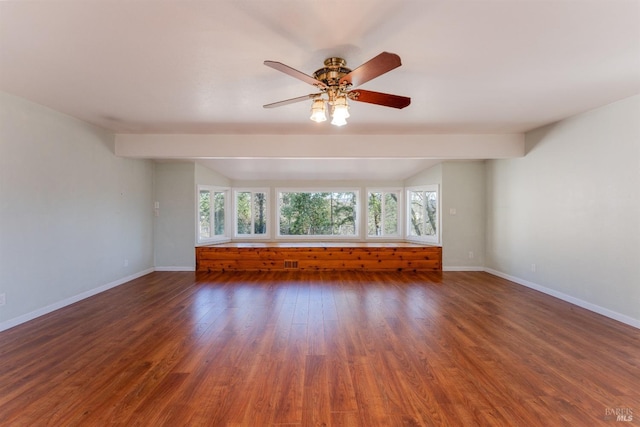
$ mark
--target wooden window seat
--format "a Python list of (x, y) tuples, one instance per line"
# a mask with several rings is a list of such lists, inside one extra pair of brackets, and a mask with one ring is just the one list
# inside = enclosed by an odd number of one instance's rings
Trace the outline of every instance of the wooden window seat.
[(390, 243), (305, 242), (253, 243), (227, 243), (196, 247), (196, 271), (269, 271), (294, 269), (312, 271), (353, 270), (386, 271), (442, 271), (442, 247), (402, 242)]

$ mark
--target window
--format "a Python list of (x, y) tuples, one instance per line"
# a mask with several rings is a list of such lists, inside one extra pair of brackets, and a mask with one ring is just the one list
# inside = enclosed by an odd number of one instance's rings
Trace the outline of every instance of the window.
[(202, 243), (228, 239), (227, 227), (225, 219), (226, 217), (227, 201), (226, 203), (228, 189), (206, 186), (198, 186), (198, 243)]
[(399, 211), (401, 190), (369, 190), (367, 200), (367, 237), (399, 237), (401, 225)]
[(264, 190), (257, 191), (253, 190), (235, 190), (235, 235), (238, 237), (268, 237), (268, 224), (268, 191)]
[(438, 204), (438, 196), (437, 185), (412, 188), (407, 190), (407, 239), (418, 240), (433, 243), (439, 243)]
[(278, 196), (278, 216), (279, 220), (278, 231), (278, 236), (303, 236), (307, 237), (318, 236), (328, 236), (344, 238), (357, 236), (358, 191), (331, 192), (319, 191), (279, 191)]

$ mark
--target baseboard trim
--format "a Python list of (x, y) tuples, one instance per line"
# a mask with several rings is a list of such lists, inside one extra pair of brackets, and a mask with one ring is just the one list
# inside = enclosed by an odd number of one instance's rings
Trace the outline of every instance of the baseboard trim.
[(535, 290), (594, 312), (631, 326), (640, 329), (640, 320), (636, 319), (583, 300), (571, 296), (529, 281), (495, 270), (489, 268), (485, 268), (484, 271), (495, 276), (500, 277), (518, 284)]
[(195, 271), (195, 267), (185, 266), (155, 266), (155, 271), (171, 272), (188, 271)]
[(154, 268), (150, 268), (101, 286), (89, 290), (41, 308), (0, 323), (0, 332), (14, 327), (59, 309), (95, 295), (133, 280), (153, 272)]
[(443, 266), (443, 271), (462, 272), (470, 272), (485, 271), (485, 267), (475, 266)]

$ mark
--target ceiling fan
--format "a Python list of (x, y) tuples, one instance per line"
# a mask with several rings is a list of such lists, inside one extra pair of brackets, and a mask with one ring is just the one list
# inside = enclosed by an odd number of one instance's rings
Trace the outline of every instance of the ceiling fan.
[(333, 57), (324, 60), (324, 67), (315, 71), (312, 76), (308, 75), (279, 62), (266, 60), (264, 64), (272, 68), (315, 86), (320, 92), (264, 105), (263, 108), (272, 108), (312, 99), (311, 120), (321, 123), (327, 119), (326, 112), (329, 106), (332, 119), (331, 123), (338, 126), (345, 125), (349, 114), (348, 100), (362, 102), (400, 109), (408, 107), (412, 98), (401, 96), (359, 89), (353, 89), (402, 65), (399, 55), (387, 52), (383, 52), (375, 57), (353, 70), (346, 67), (346, 62), (343, 58)]

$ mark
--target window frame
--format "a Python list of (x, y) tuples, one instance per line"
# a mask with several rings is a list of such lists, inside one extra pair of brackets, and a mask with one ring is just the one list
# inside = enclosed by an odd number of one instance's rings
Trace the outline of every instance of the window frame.
[[(230, 205), (229, 196), (231, 188), (227, 187), (204, 185), (198, 184), (196, 187), (196, 241), (198, 245), (217, 243), (227, 242), (231, 240), (229, 230), (229, 220), (228, 222)], [(210, 237), (203, 237), (202, 238), (200, 224), (201, 226), (200, 195), (202, 191), (209, 191), (210, 195), (221, 193), (224, 195), (224, 208), (223, 210), (224, 216), (223, 235), (218, 235), (214, 234)], [(215, 215), (210, 213), (210, 226), (211, 230), (215, 230)]]
[[(383, 239), (402, 239), (404, 234), (403, 208), (404, 204), (403, 199), (403, 187), (373, 187), (371, 188), (366, 188), (365, 202), (364, 219), (365, 228), (364, 233), (366, 239), (378, 240)], [(369, 235), (369, 197), (371, 193), (382, 193), (382, 204), (381, 215), (382, 221), (382, 235)], [(385, 226), (384, 222), (385, 214), (385, 194), (393, 193), (397, 195), (397, 232), (394, 234), (384, 234)]]
[[(275, 221), (274, 225), (275, 229), (275, 238), (279, 240), (353, 240), (361, 238), (361, 201), (360, 196), (361, 192), (359, 188), (354, 187), (304, 188), (294, 187), (296, 188), (275, 188), (275, 201), (274, 205), (275, 217)], [(280, 202), (282, 193), (354, 193), (355, 206), (354, 209), (354, 235), (284, 235), (280, 233), (280, 223), (281, 219)]]
[[(439, 184), (430, 184), (428, 185), (424, 185), (409, 187), (405, 187), (405, 201), (404, 203), (406, 212), (405, 213), (405, 238), (407, 241), (411, 241), (419, 243), (440, 244), (440, 235), (442, 214), (441, 213)], [(419, 236), (411, 235), (411, 192), (435, 192), (436, 196), (436, 229), (434, 235)]]
[[(233, 237), (239, 239), (269, 239), (271, 235), (271, 213), (270, 204), (271, 194), (269, 188), (243, 187), (238, 188), (233, 188)], [(251, 233), (243, 234), (238, 233), (238, 193), (251, 193), (250, 201), (252, 214), (251, 221)], [(254, 195), (257, 193), (265, 193), (266, 208), (265, 217), (266, 232), (263, 234), (255, 234), (254, 231)]]

